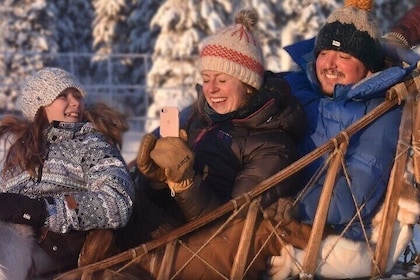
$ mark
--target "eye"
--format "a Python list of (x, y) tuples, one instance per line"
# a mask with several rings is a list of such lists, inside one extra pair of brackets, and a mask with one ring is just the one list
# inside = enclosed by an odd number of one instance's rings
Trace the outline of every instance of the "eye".
[(340, 52), (339, 55), (340, 58), (343, 59), (350, 59), (352, 56), (349, 54), (344, 52)]
[(228, 77), (227, 76), (222, 74), (223, 75), (218, 76), (218, 77), (217, 81), (221, 83), (225, 83), (228, 79)]
[(72, 94), (74, 98), (78, 99), (79, 100), (83, 98), (80, 92), (78, 91), (74, 91)]
[(62, 93), (58, 95), (56, 99), (66, 99), (67, 98), (67, 94), (66, 93)]

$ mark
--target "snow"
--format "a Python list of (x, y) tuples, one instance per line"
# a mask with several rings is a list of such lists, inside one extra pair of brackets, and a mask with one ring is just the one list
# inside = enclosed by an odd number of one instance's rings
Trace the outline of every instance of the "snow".
[(137, 131), (129, 131), (124, 134), (124, 136), (123, 143), (121, 153), (125, 161), (128, 163), (136, 159), (138, 150), (141, 142), (142, 136), (143, 138), (144, 133)]

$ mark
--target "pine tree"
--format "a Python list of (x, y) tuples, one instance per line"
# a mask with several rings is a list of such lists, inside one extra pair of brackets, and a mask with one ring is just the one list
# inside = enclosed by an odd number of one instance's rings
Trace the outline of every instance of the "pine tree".
[(44, 60), (41, 55), (43, 53), (56, 53), (58, 48), (55, 40), (56, 34), (52, 23), (54, 19), (49, 11), (49, 7), (46, 0), (39, 0), (35, 2), (28, 0), (22, 0), (18, 1), (6, 0), (0, 10), (1, 25), (2, 25), (0, 52), (0, 74), (2, 78), (0, 98), (0, 111), (12, 111), (16, 110), (16, 100), (19, 93), (19, 88), (15, 85), (21, 85), (28, 76), (44, 65)]

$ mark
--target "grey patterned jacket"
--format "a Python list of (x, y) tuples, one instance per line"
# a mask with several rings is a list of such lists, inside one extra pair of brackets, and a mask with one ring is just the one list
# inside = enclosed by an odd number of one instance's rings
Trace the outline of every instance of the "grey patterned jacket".
[(4, 182), (0, 182), (0, 186), (3, 192), (10, 192), (24, 194), (30, 197), (45, 197), (49, 216), (46, 223), (51, 231), (64, 233), (73, 230), (83, 231), (100, 228), (118, 228), (124, 226), (128, 221), (132, 208), (134, 196), (134, 186), (127, 167), (118, 149), (106, 142), (104, 136), (95, 130), (91, 123), (66, 123), (54, 122), (50, 128), (47, 135), (48, 154), (38, 178), (33, 178), (26, 172), (14, 172), (18, 176), (5, 175)]

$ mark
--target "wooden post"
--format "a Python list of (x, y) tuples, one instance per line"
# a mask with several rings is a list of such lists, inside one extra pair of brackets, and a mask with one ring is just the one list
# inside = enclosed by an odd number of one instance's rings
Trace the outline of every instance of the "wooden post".
[(254, 237), (255, 225), (256, 220), (259, 209), (259, 204), (262, 197), (258, 197), (251, 202), (248, 211), (244, 225), (242, 230), (240, 242), (238, 246), (237, 253), (236, 253), (231, 272), (229, 279), (234, 280), (239, 279), (243, 279), (243, 275), (246, 267), (249, 251), (250, 246)]
[[(398, 207), (398, 200), (400, 196), (400, 191), (403, 186), (404, 174), (406, 166), (408, 154), (407, 145), (411, 144), (413, 129), (413, 113), (416, 114), (417, 110), (417, 102), (412, 101), (409, 97), (404, 105), (404, 107), (399, 132), (400, 135), (397, 147), (396, 156), (397, 158), (392, 170), (388, 184), (387, 191), (384, 203), (383, 216), (380, 228), (378, 239), (375, 250), (371, 276), (375, 278), (383, 275), (386, 271), (387, 260), (389, 255), (390, 246), (390, 242), (392, 238), (392, 229), (397, 215)], [(414, 130), (419, 129), (414, 126)]]
[(304, 275), (300, 278), (305, 279), (313, 279), (315, 272), (316, 272), (317, 260), (325, 225), (329, 207), (333, 189), (335, 184), (336, 176), (340, 169), (342, 158), (346, 152), (347, 148), (347, 142), (340, 143), (339, 150), (335, 150), (336, 153), (333, 158), (327, 173), (323, 188), (321, 193), (319, 202), (309, 240), (303, 264), (303, 269)]

